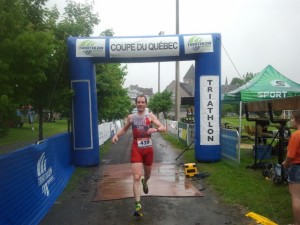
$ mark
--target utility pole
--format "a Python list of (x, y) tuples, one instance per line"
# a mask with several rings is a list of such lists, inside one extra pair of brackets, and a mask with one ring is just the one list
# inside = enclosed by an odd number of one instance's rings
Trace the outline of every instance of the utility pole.
[[(178, 121), (180, 120), (180, 102), (181, 104), (180, 97), (180, 87), (179, 83), (180, 75), (180, 66), (179, 61), (176, 61), (175, 70), (176, 75), (175, 82), (175, 120)], [(179, 34), (179, 0), (176, 0), (176, 34)]]
[[(158, 93), (160, 93), (160, 62), (158, 62)], [(165, 32), (164, 31), (160, 31), (159, 34), (160, 35), (164, 35)]]

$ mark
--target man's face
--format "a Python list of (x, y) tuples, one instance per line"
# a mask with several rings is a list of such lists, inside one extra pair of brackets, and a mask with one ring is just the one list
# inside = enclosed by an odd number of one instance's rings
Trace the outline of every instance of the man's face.
[(136, 105), (138, 112), (143, 112), (147, 106), (147, 104), (144, 97), (138, 97), (137, 100)]

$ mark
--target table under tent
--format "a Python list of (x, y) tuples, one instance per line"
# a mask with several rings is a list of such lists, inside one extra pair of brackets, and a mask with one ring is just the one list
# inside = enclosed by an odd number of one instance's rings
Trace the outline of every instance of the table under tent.
[[(274, 182), (278, 183), (282, 182), (285, 178), (284, 172), (281, 165), (284, 160), (286, 156), (286, 147), (287, 147), (289, 138), (294, 128), (290, 127), (289, 120), (290, 122), (290, 114), (285, 115), (281, 112), (289, 112), (295, 109), (299, 109), (300, 105), (300, 96), (295, 96), (282, 99), (267, 100), (258, 102), (250, 102), (245, 104), (246, 119), (255, 122), (255, 137), (268, 138), (272, 139), (268, 146), (266, 146), (264, 154), (258, 159), (256, 156), (252, 168), (258, 168), (265, 165), (260, 163), (263, 161), (265, 155), (271, 154), (270, 150), (271, 151), (278, 156), (277, 167), (280, 171), (277, 171), (277, 176), (272, 178)], [(276, 127), (276, 130), (266, 133), (261, 132), (259, 127), (261, 122), (268, 119), (271, 124)], [(267, 112), (268, 116), (263, 118), (259, 117), (251, 118), (250, 113), (256, 113), (258, 112)], [(256, 153), (260, 149), (257, 141), (255, 141), (254, 150)], [(276, 149), (273, 149), (273, 143), (275, 142)], [(276, 168), (266, 168), (275, 170)]]

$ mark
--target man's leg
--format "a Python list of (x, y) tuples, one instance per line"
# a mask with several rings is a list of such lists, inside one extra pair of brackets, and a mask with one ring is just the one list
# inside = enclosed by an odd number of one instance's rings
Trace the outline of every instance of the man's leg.
[(152, 166), (148, 166), (144, 165), (144, 178), (142, 179), (143, 191), (146, 194), (148, 194), (149, 190), (147, 183), (147, 182), (150, 178)]
[(146, 184), (147, 182), (150, 178), (151, 174), (152, 166), (154, 154), (153, 153), (153, 149), (152, 147), (148, 149), (144, 158), (144, 180)]
[(152, 166), (148, 166), (144, 165), (144, 177), (146, 184), (147, 182), (150, 178), (151, 174)]
[(132, 163), (131, 166), (132, 166), (133, 182), (133, 191), (135, 202), (140, 202), (140, 194), (141, 196), (140, 187), (140, 183), (142, 174), (143, 164), (141, 163)]

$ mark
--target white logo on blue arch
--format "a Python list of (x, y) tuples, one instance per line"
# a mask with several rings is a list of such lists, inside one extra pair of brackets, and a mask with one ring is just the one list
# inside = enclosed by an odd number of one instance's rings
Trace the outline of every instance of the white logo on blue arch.
[(105, 57), (105, 39), (77, 39), (76, 44), (76, 57)]
[(53, 167), (47, 167), (47, 160), (45, 156), (45, 151), (40, 157), (37, 163), (37, 172), (38, 182), (38, 186), (42, 188), (42, 193), (46, 196), (50, 196), (49, 185), (54, 179), (52, 168)]
[(213, 45), (212, 36), (210, 35), (195, 35), (191, 36), (184, 36), (184, 42), (185, 54), (191, 54), (207, 52), (213, 52)]
[(287, 82), (280, 80), (273, 80), (270, 82), (272, 86), (276, 87), (285, 88), (289, 88), (290, 86)]

